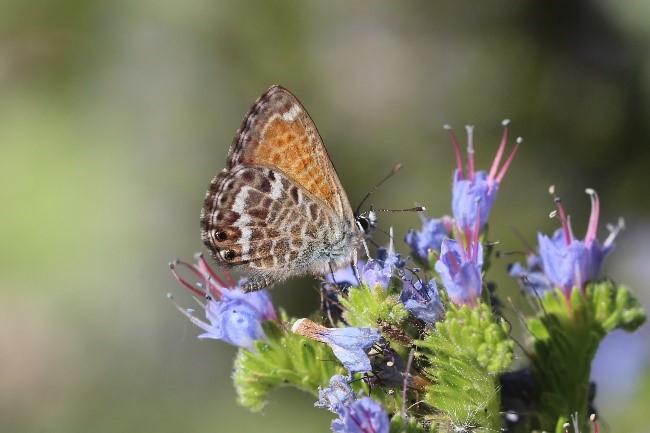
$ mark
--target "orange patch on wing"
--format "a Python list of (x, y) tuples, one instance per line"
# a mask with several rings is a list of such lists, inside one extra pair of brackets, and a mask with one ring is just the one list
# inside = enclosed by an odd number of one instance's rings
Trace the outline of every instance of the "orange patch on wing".
[(334, 207), (333, 201), (335, 193), (329, 185), (325, 183), (326, 175), (322, 171), (314, 155), (314, 147), (306, 130), (299, 121), (289, 123), (280, 118), (276, 118), (267, 125), (259, 143), (255, 150), (254, 161), (260, 164), (275, 166), (312, 194)]

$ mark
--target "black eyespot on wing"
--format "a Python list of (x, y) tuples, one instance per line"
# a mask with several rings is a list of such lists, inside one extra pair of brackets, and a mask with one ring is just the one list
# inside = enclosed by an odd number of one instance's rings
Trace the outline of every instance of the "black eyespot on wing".
[(236, 258), (236, 253), (232, 250), (226, 250), (223, 255), (224, 259), (230, 261)]
[(219, 241), (225, 241), (228, 237), (226, 233), (226, 232), (220, 230), (215, 233), (215, 238)]

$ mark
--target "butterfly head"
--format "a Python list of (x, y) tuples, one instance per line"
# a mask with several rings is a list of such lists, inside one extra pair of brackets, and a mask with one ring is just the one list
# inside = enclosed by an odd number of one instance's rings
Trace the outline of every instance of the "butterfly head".
[(371, 208), (370, 210), (363, 212), (359, 214), (355, 215), (355, 221), (358, 228), (366, 235), (370, 234), (377, 226), (377, 215), (375, 211)]

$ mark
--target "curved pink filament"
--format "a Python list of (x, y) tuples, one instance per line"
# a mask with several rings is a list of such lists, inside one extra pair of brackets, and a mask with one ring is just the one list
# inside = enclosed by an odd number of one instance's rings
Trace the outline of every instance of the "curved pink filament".
[(463, 167), (460, 146), (454, 131), (450, 128), (448, 128), (449, 132), (450, 138), (454, 147), (455, 156), (457, 169), (461, 180), (464, 179)]
[(563, 206), (559, 198), (555, 197), (555, 202), (561, 224), (563, 231), (566, 245), (570, 245), (573, 239), (572, 235), (572, 231)]
[(500, 164), (508, 139), (508, 134), (509, 130), (507, 122), (504, 126), (502, 137), (496, 154), (490, 169), (488, 177), (488, 180), (493, 180), (497, 173), (499, 164)]
[(520, 145), (520, 143), (516, 143), (513, 149), (509, 155), (503, 166), (499, 172), (495, 180), (499, 184), (505, 176), (517, 152)]

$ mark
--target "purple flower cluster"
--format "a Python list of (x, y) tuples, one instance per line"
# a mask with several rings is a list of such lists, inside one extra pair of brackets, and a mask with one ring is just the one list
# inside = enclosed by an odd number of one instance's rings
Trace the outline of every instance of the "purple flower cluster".
[(438, 273), (450, 299), (457, 305), (476, 305), (481, 294), (482, 283), (483, 250), (480, 241), (480, 235), (486, 225), (500, 185), (508, 170), (522, 141), (520, 137), (503, 164), (501, 164), (508, 142), (509, 120), (502, 121), (504, 128), (499, 146), (489, 171), (476, 170), (473, 126), (466, 126), (468, 139), (467, 146), (467, 160), (464, 164), (458, 139), (450, 126), (444, 126), (450, 133), (450, 137), (455, 151), (456, 167), (453, 173), (452, 200), (451, 205), (453, 218), (445, 217), (438, 219), (423, 219), (422, 230), (410, 230), (405, 237), (406, 242), (419, 258), (426, 260), (432, 251), (440, 256), (435, 265), (435, 269)]
[[(207, 321), (202, 320), (193, 315), (191, 309), (185, 309), (176, 305), (180, 312), (190, 319), (193, 323), (205, 331), (199, 338), (205, 338), (222, 340), (235, 346), (252, 349), (255, 341), (266, 338), (262, 326), (264, 322), (278, 319), (268, 292), (264, 290), (256, 292), (245, 293), (240, 289), (244, 281), (236, 283), (229, 274), (225, 273), (223, 278), (218, 276), (210, 267), (201, 254), (197, 256), (197, 264), (193, 265), (180, 261), (170, 264), (173, 275), (179, 282), (197, 296), (196, 300), (204, 310)], [(192, 273), (198, 280), (194, 285), (180, 275), (176, 269), (179, 264)]]
[[(396, 253), (391, 242), (388, 248), (380, 247), (377, 252), (377, 258), (366, 261), (359, 261), (357, 265), (361, 282), (369, 287), (374, 287), (379, 286), (387, 290), (391, 279), (394, 275), (395, 270), (404, 268), (405, 263), (400, 254)], [(328, 282), (336, 284), (343, 287), (355, 286), (358, 284), (351, 266), (347, 266), (337, 270), (332, 274), (327, 274), (325, 277)]]
[(448, 215), (438, 219), (421, 216), (422, 222), (422, 227), (420, 230), (410, 229), (405, 236), (405, 241), (411, 248), (415, 254), (423, 260), (427, 260), (430, 252), (440, 251), (441, 244), (445, 238), (450, 236), (453, 230), (453, 221)]
[(616, 226), (609, 226), (610, 234), (602, 245), (597, 238), (600, 209), (599, 199), (595, 191), (591, 189), (586, 190), (591, 200), (591, 212), (587, 229), (584, 239), (577, 239), (574, 235), (570, 220), (559, 198), (555, 198), (556, 209), (552, 215), (559, 218), (561, 226), (551, 237), (538, 233), (539, 256), (533, 255), (529, 256), (527, 269), (517, 263), (510, 268), (510, 275), (519, 278), (525, 287), (538, 291), (556, 287), (562, 289), (568, 297), (573, 287), (583, 289), (586, 283), (597, 278), (605, 258), (614, 248), (614, 241), (618, 233), (623, 227), (622, 221)]
[(450, 133), (451, 140), (454, 146), (456, 161), (456, 168), (453, 174), (452, 201), (452, 213), (457, 227), (463, 230), (473, 227), (478, 220), (479, 229), (483, 229), (486, 225), (501, 182), (505, 176), (513, 160), (522, 141), (520, 137), (502, 166), (501, 163), (508, 140), (508, 126), (510, 121), (506, 119), (501, 123), (504, 127), (501, 141), (489, 172), (475, 170), (475, 153), (473, 137), (474, 126), (469, 125), (465, 127), (468, 135), (466, 171), (463, 167), (462, 157), (459, 143), (452, 129), (446, 126)]

